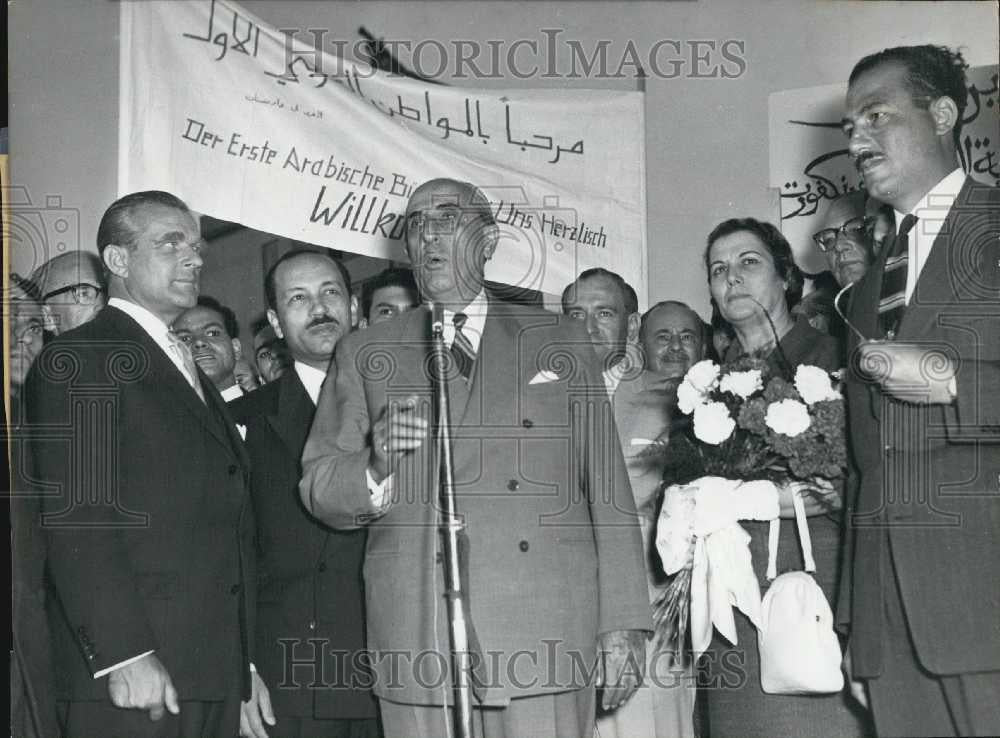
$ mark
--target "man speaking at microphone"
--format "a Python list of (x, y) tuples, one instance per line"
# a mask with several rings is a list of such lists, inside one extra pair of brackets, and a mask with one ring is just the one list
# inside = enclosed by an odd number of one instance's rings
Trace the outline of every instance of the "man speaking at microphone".
[[(610, 710), (627, 700), (642, 678), (646, 632), (650, 625), (640, 537), (632, 497), (598, 363), (583, 330), (554, 314), (495, 301), (484, 292), (484, 268), (497, 246), (499, 232), (484, 194), (471, 184), (438, 178), (422, 185), (412, 195), (407, 208), (406, 245), (424, 302), (435, 304), (443, 315), (457, 508), (464, 523), (461, 569), (473, 663), (474, 734), (484, 736), (592, 736), (596, 682), (603, 685), (603, 705)], [(431, 407), (431, 310), (426, 305), (342, 339), (335, 353), (336, 380), (324, 384), (303, 458), (302, 501), (309, 511), (328, 525), (346, 529), (369, 526), (365, 565), (368, 635), (385, 735), (437, 737), (448, 734), (453, 698), (448, 620)]]

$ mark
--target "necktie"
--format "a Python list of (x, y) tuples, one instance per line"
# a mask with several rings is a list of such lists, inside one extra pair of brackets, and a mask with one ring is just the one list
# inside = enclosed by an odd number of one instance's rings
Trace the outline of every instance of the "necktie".
[(917, 217), (909, 213), (901, 221), (898, 234), (887, 257), (878, 307), (879, 327), (887, 340), (894, 340), (905, 307), (905, 296), (908, 267), (908, 235), (917, 221)]
[(168, 335), (171, 350), (181, 361), (185, 371), (186, 378), (189, 384), (196, 393), (201, 401), (205, 404), (205, 396), (199, 380), (196, 366), (189, 348), (186, 344), (182, 341), (171, 331)]
[(463, 313), (456, 313), (453, 318), (455, 333), (451, 348), (452, 355), (459, 370), (468, 384), (472, 382), (472, 372), (475, 360), (475, 353), (468, 336), (464, 334), (462, 329), (468, 317)]

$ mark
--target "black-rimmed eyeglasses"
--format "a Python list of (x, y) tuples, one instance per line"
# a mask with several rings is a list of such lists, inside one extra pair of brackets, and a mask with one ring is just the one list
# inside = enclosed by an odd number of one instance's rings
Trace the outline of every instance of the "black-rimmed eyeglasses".
[(860, 216), (851, 219), (842, 224), (839, 228), (829, 228), (823, 229), (813, 234), (812, 238), (822, 252), (830, 251), (835, 247), (838, 236), (842, 234), (847, 237), (858, 239), (864, 238), (874, 230), (875, 218), (871, 216)]
[(78, 304), (83, 305), (91, 305), (95, 304), (104, 291), (101, 287), (88, 283), (80, 283), (66, 286), (43, 295), (42, 300), (45, 302), (54, 297), (68, 293), (72, 295), (73, 300)]

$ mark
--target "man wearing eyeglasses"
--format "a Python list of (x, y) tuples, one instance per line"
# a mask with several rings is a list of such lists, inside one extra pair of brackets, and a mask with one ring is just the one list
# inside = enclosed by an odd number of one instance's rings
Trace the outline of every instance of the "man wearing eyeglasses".
[(813, 240), (825, 258), (830, 270), (841, 287), (860, 281), (875, 257), (881, 242), (876, 240), (877, 229), (883, 236), (886, 227), (891, 228), (891, 208), (887, 215), (883, 206), (870, 198), (862, 190), (849, 193), (831, 201), (824, 216), (821, 229), (813, 234)]
[[(423, 300), (440, 309), (453, 433), (454, 480), (458, 512), (463, 521), (459, 559), (467, 607), (473, 667), (474, 720), (480, 736), (592, 736), (595, 712), (594, 665), (605, 675), (604, 707), (616, 708), (633, 694), (645, 669), (645, 631), (651, 627), (640, 531), (599, 363), (581, 323), (486, 296), (484, 270), (501, 237), (485, 194), (469, 183), (437, 178), (421, 185), (408, 201), (406, 243)], [(315, 420), (303, 453), (302, 503), (313, 516), (338, 529), (368, 528), (365, 570), (368, 633), (384, 730), (388, 738), (435, 738), (450, 734), (449, 636), (445, 565), (441, 547), (437, 459), (433, 438), (429, 367), (432, 312), (426, 304), (338, 341), (333, 369), (320, 394)]]
[(83, 251), (74, 251), (64, 253), (52, 258), (34, 272), (32, 279), (39, 287), (47, 317), (48, 327), (56, 336), (92, 320), (104, 306), (106, 299), (106, 286), (100, 261), (94, 253)]
[(878, 735), (1000, 735), (1000, 632), (996, 615), (1000, 609), (1000, 296), (1000, 189), (978, 184), (960, 169), (957, 151), (967, 98), (964, 58), (948, 48), (928, 45), (887, 49), (862, 59), (851, 72), (842, 123), (850, 154), (872, 195), (893, 207), (897, 233), (852, 292), (850, 308), (852, 369), (847, 385), (852, 447), (861, 478), (857, 495), (848, 505), (846, 550), (853, 553), (853, 566), (846, 567), (838, 621), (849, 625), (851, 670), (864, 683)]

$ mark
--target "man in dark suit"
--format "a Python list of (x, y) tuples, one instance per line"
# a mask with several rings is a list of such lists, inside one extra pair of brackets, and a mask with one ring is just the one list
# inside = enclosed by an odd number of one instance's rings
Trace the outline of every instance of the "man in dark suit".
[(860, 488), (848, 511), (848, 550), (853, 552), (853, 576), (840, 601), (841, 621), (850, 620), (850, 653), (854, 678), (865, 680), (877, 732), (881, 735), (1000, 735), (1000, 636), (996, 617), (1000, 609), (1000, 447), (1000, 209), (997, 189), (976, 184), (959, 169), (956, 148), (967, 96), (963, 57), (941, 46), (891, 48), (861, 60), (851, 73), (844, 122), (851, 153), (872, 195), (893, 206), (898, 232), (853, 291), (849, 319), (868, 341), (853, 336), (848, 397), (853, 451), (860, 471)]
[[(631, 494), (600, 369), (583, 330), (556, 315), (486, 298), (483, 268), (497, 246), (498, 230), (484, 195), (470, 184), (441, 179), (421, 185), (408, 200), (406, 242), (423, 299), (441, 306), (445, 344), (450, 345), (447, 380), (451, 405), (457, 509), (464, 522), (461, 558), (474, 656), (475, 724), (484, 736), (592, 736), (594, 713), (594, 664), (603, 668), (606, 706), (615, 708), (632, 694), (644, 669), (645, 632), (650, 626), (640, 535)], [(385, 735), (435, 738), (449, 733), (448, 608), (445, 596), (436, 463), (429, 428), (431, 311), (425, 306), (344, 338), (336, 347), (336, 382), (326, 381), (303, 456), (302, 500), (310, 512), (337, 528), (368, 527), (365, 573), (368, 632)]]
[(234, 423), (217, 391), (169, 329), (170, 322), (197, 301), (203, 244), (196, 221), (182, 200), (161, 191), (128, 194), (108, 207), (98, 229), (98, 247), (109, 278), (110, 303), (94, 319), (48, 344), (34, 364), (25, 387), (31, 442), (31, 478), (44, 494), (44, 521), (49, 543), (48, 568), (55, 592), (48, 607), (65, 735), (105, 738), (231, 736), (237, 732), (240, 698), (250, 695), (248, 617), (252, 612), (252, 517), (248, 495), (249, 465)]
[(361, 573), (366, 531), (334, 531), (305, 512), (298, 497), (302, 452), (315, 412), (315, 406), (337, 342), (357, 324), (357, 300), (350, 293), (350, 278), (345, 267), (327, 254), (301, 250), (287, 253), (270, 268), (265, 281), (269, 321), (288, 346), (295, 364), (277, 379), (230, 405), (237, 422), (246, 427), (246, 444), (253, 470), (251, 489), (257, 524), (258, 556), (258, 607), (256, 624), (255, 667), (270, 690), (268, 698), (244, 714), (251, 735), (294, 738), (310, 736), (362, 738), (379, 735), (375, 702), (368, 684), (370, 676), (358, 669), (364, 645), (364, 617)]

